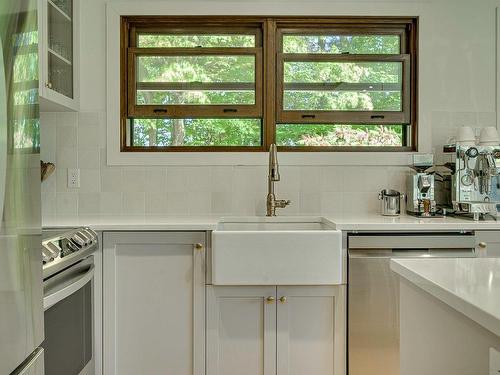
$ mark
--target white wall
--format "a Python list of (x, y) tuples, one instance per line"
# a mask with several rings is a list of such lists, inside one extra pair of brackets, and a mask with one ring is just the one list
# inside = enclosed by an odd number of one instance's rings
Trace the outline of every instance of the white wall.
[[(81, 114), (45, 114), (42, 118), (42, 151), (44, 160), (55, 161), (58, 168), (57, 176), (44, 184), (44, 217), (106, 214), (251, 214), (263, 212), (266, 171), (263, 166), (193, 167), (184, 168), (172, 167), (108, 167), (105, 158), (106, 76), (105, 0), (81, 0)], [(454, 134), (454, 128), (463, 125), (478, 127), (496, 125), (496, 98), (495, 1), (443, 0), (418, 1), (404, 0), (387, 2), (379, 0), (323, 1), (209, 1), (157, 2), (168, 14), (238, 14), (385, 15), (420, 16), (419, 107), (419, 136), (420, 152), (436, 151), (437, 162), (443, 160), (439, 150), (442, 144)], [(287, 209), (289, 214), (373, 211), (377, 209), (376, 192), (385, 187), (403, 189), (402, 168), (393, 166), (386, 160), (377, 166), (363, 167), (363, 161), (357, 166), (343, 166), (342, 158), (331, 153), (331, 167), (288, 166), (283, 168), (279, 190), (295, 203)], [(67, 167), (82, 168), (82, 185), (80, 189), (68, 190), (65, 186)], [(146, 178), (158, 180), (160, 185), (150, 186)], [(136, 0), (137, 8), (143, 8), (146, 3)]]

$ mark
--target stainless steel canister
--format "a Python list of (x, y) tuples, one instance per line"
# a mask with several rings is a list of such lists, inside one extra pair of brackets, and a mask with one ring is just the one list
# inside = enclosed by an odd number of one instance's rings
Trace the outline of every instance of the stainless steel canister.
[(381, 200), (381, 214), (385, 216), (396, 216), (400, 215), (401, 209), (401, 201), (403, 197), (403, 194), (397, 191), (389, 189), (383, 189), (379, 194), (379, 200)]

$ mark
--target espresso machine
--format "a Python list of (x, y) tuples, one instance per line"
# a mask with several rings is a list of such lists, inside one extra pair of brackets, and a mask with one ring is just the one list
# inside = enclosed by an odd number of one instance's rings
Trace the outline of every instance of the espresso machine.
[(413, 157), (413, 164), (409, 167), (411, 168), (410, 172), (407, 176), (407, 196), (406, 209), (408, 214), (424, 217), (431, 217), (436, 216), (435, 185), (435, 175), (429, 171), (433, 165), (433, 154), (415, 154)]
[(496, 146), (473, 146), (457, 145), (455, 152), (455, 161), (454, 172), (451, 179), (451, 200), (455, 214), (468, 215), (472, 216), (477, 221), (481, 216), (496, 212), (497, 207), (500, 203), (500, 147)]

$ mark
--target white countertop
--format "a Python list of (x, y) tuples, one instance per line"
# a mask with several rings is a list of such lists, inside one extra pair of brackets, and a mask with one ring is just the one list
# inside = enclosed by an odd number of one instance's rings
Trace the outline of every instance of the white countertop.
[(97, 231), (126, 231), (137, 230), (166, 231), (170, 230), (191, 231), (206, 231), (215, 229), (220, 217), (202, 216), (153, 216), (85, 216), (61, 219), (55, 218), (43, 221), (43, 228), (71, 228), (83, 226), (87, 226)]
[(438, 259), (391, 259), (391, 269), (401, 276), (468, 317), (500, 337), (500, 258), (472, 258)]
[[(500, 230), (500, 221), (491, 220), (475, 222), (471, 219), (453, 218), (430, 218), (424, 219), (406, 215), (395, 217), (387, 217), (375, 214), (361, 214), (337, 216), (331, 214), (324, 217), (333, 223), (336, 229), (347, 231), (388, 231), (467, 230)], [(71, 228), (81, 226), (88, 226), (96, 230), (124, 230), (211, 230), (215, 229), (217, 222), (223, 218), (219, 216), (152, 216), (84, 216), (64, 219), (60, 218), (45, 219), (42, 225), (46, 228)]]
[(485, 221), (478, 221), (476, 222), (471, 219), (454, 217), (434, 218), (419, 218), (409, 215), (401, 215), (396, 217), (384, 216), (377, 214), (361, 214), (357, 215), (329, 216), (327, 218), (335, 223), (336, 229), (342, 230), (377, 231), (406, 230), (410, 231), (425, 230), (476, 230), (480, 229), (485, 230), (500, 230), (500, 222), (490, 218)]

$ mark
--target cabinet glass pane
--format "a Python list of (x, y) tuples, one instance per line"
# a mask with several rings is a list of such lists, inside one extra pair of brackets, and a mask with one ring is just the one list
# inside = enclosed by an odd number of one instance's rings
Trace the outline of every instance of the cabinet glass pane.
[(48, 18), (48, 87), (53, 90), (70, 98), (73, 98), (73, 5), (72, 0), (48, 0), (47, 6)]

